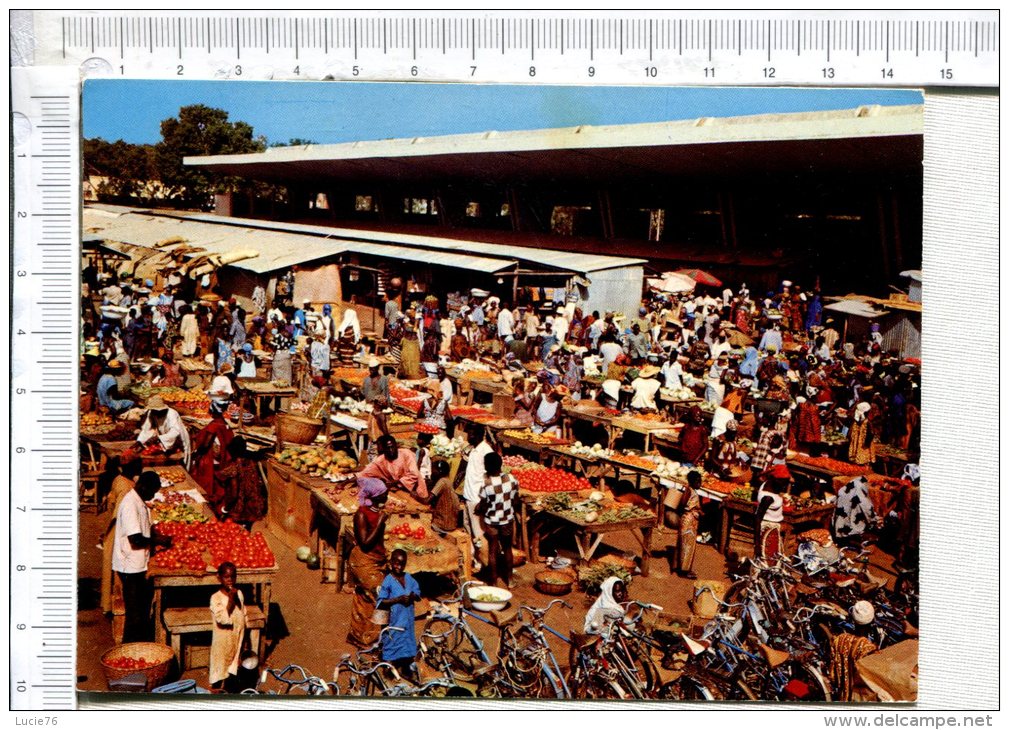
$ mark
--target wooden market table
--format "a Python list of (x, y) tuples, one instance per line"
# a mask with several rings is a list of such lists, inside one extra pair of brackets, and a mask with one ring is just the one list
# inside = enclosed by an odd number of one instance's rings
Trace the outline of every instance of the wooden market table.
[[(794, 552), (796, 545), (796, 535), (811, 529), (818, 528), (829, 529), (831, 518), (834, 512), (834, 504), (823, 504), (792, 512), (785, 513), (781, 526), (783, 552)], [(722, 500), (722, 508), (721, 527), (719, 539), (719, 551), (726, 555), (730, 544), (730, 531), (737, 521), (755, 517), (757, 503), (726, 495)]]
[(187, 378), (191, 376), (197, 377), (202, 387), (205, 388), (209, 387), (214, 370), (213, 366), (201, 359), (192, 357), (188, 357), (179, 359), (178, 364), (181, 371), (186, 374)]
[(581, 563), (589, 563), (607, 533), (629, 531), (641, 547), (641, 576), (648, 577), (652, 534), (657, 522), (654, 516), (604, 523), (584, 523), (561, 513), (545, 510), (541, 510), (530, 516), (530, 528), (529, 559), (533, 562), (539, 562), (539, 545), (545, 534), (565, 530), (572, 531), (574, 536)]
[(239, 391), (253, 400), (253, 407), (256, 418), (259, 419), (261, 415), (261, 407), (264, 400), (272, 399), (274, 403), (274, 411), (279, 410), (279, 399), (284, 398), (294, 398), (297, 394), (297, 389), (292, 386), (279, 386), (266, 379), (237, 379), (236, 384)]
[[(108, 457), (119, 457), (136, 444), (136, 440), (110, 441), (101, 440), (101, 436), (89, 436), (82, 433), (81, 440), (91, 463), (95, 463), (97, 468), (101, 468)], [(150, 466), (170, 464), (183, 464), (185, 455), (180, 451), (169, 454), (141, 455), (141, 462), (145, 467)]]
[[(358, 508), (357, 499), (345, 489), (338, 498), (326, 489), (332, 485), (324, 480), (318, 480), (327, 486), (311, 488), (309, 497), (312, 514), (310, 526), (312, 544), (316, 553), (321, 556), (324, 548), (329, 547), (335, 552), (334, 577), (337, 592), (343, 589), (346, 560), (354, 544), (353, 518)], [(393, 491), (384, 511), (391, 515), (407, 515), (421, 520), (430, 533), (431, 508), (421, 503), (403, 490)], [(451, 541), (444, 541), (454, 549), (455, 561), (433, 566), (445, 569), (433, 571), (442, 574), (452, 573), (459, 569), (458, 550)], [(431, 568), (430, 562), (424, 566), (418, 566), (416, 556), (408, 553), (407, 572), (421, 572), (418, 567)], [(323, 537), (319, 528), (324, 525), (331, 527), (336, 539), (334, 545)], [(448, 548), (439, 544), (446, 554), (440, 557), (447, 558)], [(410, 558), (414, 558), (412, 568)]]
[(612, 469), (611, 465), (602, 457), (592, 457), (582, 454), (573, 453), (569, 446), (556, 445), (547, 447), (540, 455), (544, 466), (561, 468), (592, 481), (604, 478)]
[(673, 423), (662, 421), (655, 421), (643, 419), (628, 415), (612, 418), (613, 438), (618, 438), (624, 430), (644, 435), (644, 452), (650, 451), (651, 446), (651, 440), (653, 432), (669, 430), (674, 427)]
[(497, 441), (501, 446), (506, 446), (534, 453), (538, 456), (545, 450), (553, 446), (564, 445), (569, 444), (565, 439), (555, 440), (551, 443), (537, 443), (533, 441), (512, 436), (503, 432), (494, 435)]
[[(208, 567), (206, 571), (201, 572), (185, 569), (168, 569), (156, 567), (149, 567), (147, 574), (152, 583), (153, 591), (153, 607), (155, 619), (155, 642), (160, 643), (168, 643), (167, 631), (163, 621), (164, 590), (173, 588), (214, 587), (220, 585), (216, 570)], [(272, 577), (279, 571), (279, 566), (275, 564), (265, 568), (237, 568), (236, 584), (252, 586), (251, 600), (247, 599), (247, 603), (260, 606), (267, 626), (272, 596)], [(262, 661), (265, 641), (260, 640), (259, 645), (260, 661)], [(207, 610), (209, 616), (209, 603)]]
[(566, 439), (574, 439), (574, 421), (581, 421), (596, 426), (601, 426), (607, 434), (606, 448), (612, 447), (615, 437), (612, 423), (614, 415), (606, 412), (606, 409), (601, 406), (597, 408), (582, 406), (572, 406), (563, 408), (562, 415), (562, 433)]
[(847, 474), (803, 461), (789, 456), (786, 460), (786, 465), (791, 472), (801, 475), (818, 483), (825, 488), (830, 488), (837, 477), (846, 477), (849, 481), (872, 470), (866, 464), (859, 473)]

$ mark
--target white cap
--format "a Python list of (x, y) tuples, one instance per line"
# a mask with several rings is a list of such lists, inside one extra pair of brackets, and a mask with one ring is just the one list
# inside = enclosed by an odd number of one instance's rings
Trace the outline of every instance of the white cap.
[(866, 625), (872, 623), (876, 614), (873, 606), (868, 600), (860, 600), (851, 607), (850, 612), (853, 621), (858, 625)]

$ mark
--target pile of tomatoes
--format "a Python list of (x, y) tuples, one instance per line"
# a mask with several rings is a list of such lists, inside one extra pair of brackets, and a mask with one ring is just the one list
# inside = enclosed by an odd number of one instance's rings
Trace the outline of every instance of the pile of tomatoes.
[(592, 489), (592, 485), (585, 479), (569, 472), (557, 469), (540, 469), (538, 470), (521, 470), (513, 471), (512, 475), (517, 479), (521, 488), (533, 492), (569, 492)]
[(159, 663), (146, 660), (143, 658), (119, 657), (104, 661), (109, 666), (120, 669), (143, 669), (155, 666)]
[(276, 560), (262, 533), (251, 534), (238, 524), (227, 522), (200, 524), (162, 523), (157, 525), (157, 532), (173, 537), (172, 547), (155, 555), (151, 560), (153, 566), (172, 569), (206, 570), (208, 564), (205, 557), (208, 552), (211, 558), (210, 566), (214, 568), (227, 561), (234, 563), (239, 568), (259, 568), (275, 566)]
[(419, 524), (414, 526), (406, 522), (401, 522), (396, 526), (388, 530), (389, 534), (394, 537), (402, 539), (416, 539), (421, 540), (425, 538), (427, 533), (424, 527)]
[(419, 433), (424, 433), (434, 435), (439, 433), (440, 429), (434, 425), (422, 422), (414, 423), (414, 430)]

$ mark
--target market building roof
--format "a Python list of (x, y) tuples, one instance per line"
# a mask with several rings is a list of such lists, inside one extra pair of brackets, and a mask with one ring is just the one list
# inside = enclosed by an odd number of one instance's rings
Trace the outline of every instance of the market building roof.
[(481, 133), (272, 148), (260, 153), (185, 157), (186, 166), (204, 167), (226, 174), (273, 181), (312, 180), (415, 180), (480, 178), (490, 180), (558, 179), (631, 179), (659, 175), (688, 175), (733, 172), (793, 170), (797, 167), (854, 171), (868, 175), (908, 164), (920, 165), (924, 110), (921, 105), (891, 106), (865, 106), (846, 110), (696, 119), (666, 122)]

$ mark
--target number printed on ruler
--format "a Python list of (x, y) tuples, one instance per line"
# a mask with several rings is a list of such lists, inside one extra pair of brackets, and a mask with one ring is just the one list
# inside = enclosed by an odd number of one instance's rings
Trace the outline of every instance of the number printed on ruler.
[(14, 264), (12, 292), (11, 410), (13, 427), (11, 437), (11, 616), (11, 709), (69, 709), (74, 706), (75, 678), (74, 645), (76, 622), (76, 504), (78, 473), (76, 429), (77, 393), (77, 321), (79, 252), (77, 73), (15, 68), (12, 72), (12, 98), (14, 113)]
[(896, 85), (998, 85), (998, 12), (781, 12), (687, 11), (679, 12), (455, 13), (443, 18), (430, 12), (225, 14), (221, 13), (67, 13), (36, 12), (36, 25), (50, 41), (37, 54), (40, 63), (91, 65), (113, 75), (166, 78), (427, 80), (531, 83)]

